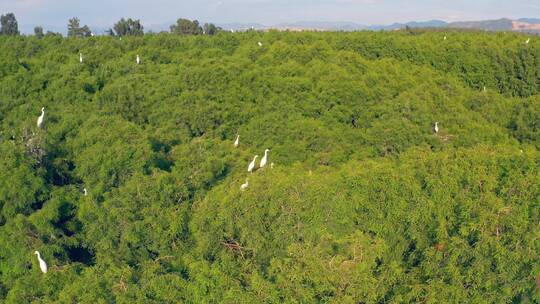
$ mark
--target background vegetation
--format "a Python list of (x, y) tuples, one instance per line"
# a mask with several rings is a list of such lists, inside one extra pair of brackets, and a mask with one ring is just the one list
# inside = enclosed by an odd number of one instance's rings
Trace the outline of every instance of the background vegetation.
[[(540, 303), (540, 153), (540, 42), (536, 39), (525, 45), (526, 36), (504, 33), (410, 31), (388, 32), (328, 33), (252, 32), (188, 36), (164, 34), (106, 37), (0, 36), (0, 301), (7, 303), (316, 303), (450, 302), (455, 303)], [(250, 175), (248, 190), (240, 192), (249, 160), (269, 147), (273, 164)], [(47, 274), (40, 273), (33, 251), (38, 249), (51, 268)], [(35, 126), (41, 107), (45, 107), (45, 125), (40, 129)], [(193, 30), (183, 19), (172, 30)], [(440, 121), (440, 133), (432, 133), (433, 122)], [(240, 147), (232, 146), (236, 134), (240, 134)]]

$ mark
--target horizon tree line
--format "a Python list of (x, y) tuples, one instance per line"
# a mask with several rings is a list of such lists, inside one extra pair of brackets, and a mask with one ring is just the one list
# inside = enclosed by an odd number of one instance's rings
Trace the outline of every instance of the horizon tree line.
[[(183, 35), (214, 35), (224, 30), (212, 23), (205, 23), (201, 25), (198, 20), (191, 20), (184, 18), (179, 18), (175, 23), (169, 27), (169, 33)], [(145, 34), (144, 27), (139, 19), (126, 18), (122, 18), (112, 27), (105, 31), (105, 35), (114, 36), (141, 36)], [(0, 16), (0, 35), (16, 36), (20, 34), (17, 21), (14, 13), (9, 13)], [(77, 16), (68, 20), (67, 29), (67, 37), (76, 37), (83, 38), (93, 36), (93, 33), (88, 25), (81, 26), (80, 20)], [(36, 26), (34, 29), (34, 35), (38, 38), (42, 38), (46, 36), (62, 36), (62, 34), (50, 31), (44, 32), (43, 26)]]

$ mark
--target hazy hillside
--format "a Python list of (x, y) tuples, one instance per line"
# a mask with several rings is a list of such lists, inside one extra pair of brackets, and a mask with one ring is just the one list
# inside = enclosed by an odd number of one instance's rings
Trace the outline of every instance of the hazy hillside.
[[(538, 236), (540, 204), (540, 40), (513, 33), (493, 33), (411, 30), (407, 31), (342, 33), (330, 32), (222, 32), (214, 36), (145, 35), (140, 37), (45, 38), (0, 36), (0, 303), (534, 303), (540, 302), (540, 244)], [(49, 267), (43, 274), (33, 251), (38, 250)], [(258, 168), (265, 149), (269, 149), (267, 166)], [(257, 167), (253, 173), (246, 172), (255, 155)], [(42, 127), (36, 125), (43, 106), (45, 112)], [(238, 133), (239, 146), (233, 144)]]
[(506, 18), (495, 20), (447, 22), (440, 20), (418, 21), (414, 21), (403, 23), (399, 23), (372, 25), (361, 24), (352, 22), (334, 22), (306, 21), (283, 23), (272, 25), (233, 23), (218, 24), (225, 29), (242, 30), (252, 29), (263, 30), (275, 29), (282, 30), (308, 30), (331, 31), (353, 31), (370, 30), (377, 31), (384, 30), (389, 31), (410, 28), (430, 29), (439, 28), (453, 28), (490, 31), (511, 31), (526, 32), (536, 34), (540, 34), (540, 19), (528, 18), (523, 18), (515, 20), (507, 19)]

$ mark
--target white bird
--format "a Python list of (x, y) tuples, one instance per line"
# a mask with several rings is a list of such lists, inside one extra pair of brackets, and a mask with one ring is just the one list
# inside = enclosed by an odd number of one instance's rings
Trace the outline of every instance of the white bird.
[(248, 178), (246, 178), (246, 182), (245, 183), (241, 185), (240, 189), (243, 191), (248, 188), (249, 183), (248, 182)]
[(486, 86), (484, 86), (483, 89), (484, 92), (488, 91), (487, 90)]
[(259, 41), (258, 44), (259, 47), (262, 47), (262, 42)]
[(258, 156), (259, 155), (255, 155), (252, 161), (249, 165), (248, 168), (248, 172), (251, 173), (253, 172), (251, 171), (253, 171), (255, 167), (255, 163)]
[(80, 63), (83, 63), (83, 56), (81, 52), (79, 58), (80, 56), (79, 60), (80, 58)]
[(266, 149), (265, 152), (264, 157), (261, 159), (260, 164), (260, 168), (263, 168), (266, 164), (268, 160), (268, 153), (270, 150), (271, 149)]
[(444, 36), (444, 40), (447, 40), (447, 36)]
[(37, 124), (38, 128), (41, 128), (43, 124), (44, 120), (45, 111), (43, 110), (46, 108), (42, 107), (41, 111), (41, 115), (38, 117)]
[(528, 38), (525, 43), (528, 44), (529, 44), (530, 40), (530, 38)]
[(87, 190), (88, 189), (84, 188), (83, 189), (84, 196), (87, 196)]
[(239, 146), (239, 139), (240, 135), (237, 135), (236, 139), (234, 143), (234, 146), (237, 147)]
[(46, 262), (42, 259), (39, 252), (37, 251), (35, 251), (34, 254), (36, 254), (38, 259), (40, 268), (43, 273), (47, 273), (47, 269), (48, 269)]
[(434, 131), (437, 135), (439, 131), (438, 122), (435, 122)]
[(140, 57), (138, 54), (136, 57), (136, 63), (139, 64), (140, 64)]

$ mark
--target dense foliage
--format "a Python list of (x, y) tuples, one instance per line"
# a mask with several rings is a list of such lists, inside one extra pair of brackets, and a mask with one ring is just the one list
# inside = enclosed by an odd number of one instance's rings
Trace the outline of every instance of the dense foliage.
[[(302, 33), (250, 31), (209, 36), (149, 35), (118, 38), (0, 37), (0, 301), (7, 303), (384, 303), (388, 302), (465, 303), (540, 303), (540, 43), (536, 38), (526, 45), (524, 36), (509, 33), (417, 32)], [(265, 148), (270, 148), (269, 161), (275, 164), (248, 174), (246, 167), (256, 153), (261, 157)], [(41, 273), (33, 251), (38, 249), (49, 265), (49, 273)], [(43, 128), (35, 126), (42, 106), (46, 108)], [(249, 187), (243, 192), (239, 188), (249, 174)], [(241, 135), (238, 149), (232, 145), (237, 133)], [(437, 121), (441, 130), (435, 135), (432, 124)], [(138, 53), (143, 63), (134, 63)]]

